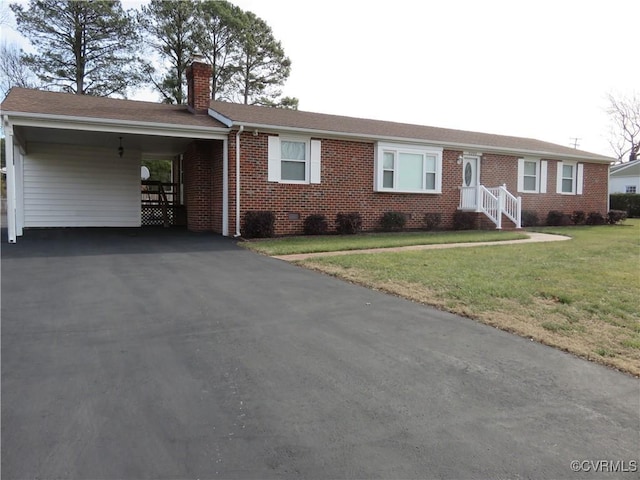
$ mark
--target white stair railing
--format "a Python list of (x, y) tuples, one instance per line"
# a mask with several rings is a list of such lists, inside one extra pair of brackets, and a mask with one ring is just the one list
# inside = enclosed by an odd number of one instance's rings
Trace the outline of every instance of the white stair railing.
[[(495, 224), (497, 229), (502, 229), (502, 216), (503, 214), (513, 222), (518, 229), (521, 228), (521, 198), (513, 195), (507, 190), (506, 185), (498, 187), (488, 188), (480, 185), (477, 187), (473, 187), (475, 190), (475, 210), (484, 214)], [(471, 199), (472, 196), (471, 192), (465, 191), (461, 197), (461, 208), (467, 207), (474, 203)]]
[(498, 192), (494, 193), (495, 189), (489, 189), (480, 184), (478, 187), (478, 205), (481, 212), (483, 213), (495, 224), (497, 229), (501, 229), (501, 221), (502, 217), (501, 213), (501, 200)]
[(500, 196), (502, 203), (502, 210), (505, 215), (515, 224), (517, 229), (521, 228), (521, 197), (516, 197), (510, 193), (507, 189), (505, 185), (498, 187), (500, 191)]
[(502, 213), (513, 222), (518, 229), (521, 228), (521, 197), (517, 197), (507, 191), (506, 184), (498, 187), (488, 188), (482, 185), (475, 187), (460, 187), (461, 192), (459, 209), (469, 211), (480, 212), (484, 214), (495, 224), (497, 229), (502, 229)]
[(471, 210), (475, 211), (477, 208), (477, 187), (460, 187), (460, 201), (459, 210)]

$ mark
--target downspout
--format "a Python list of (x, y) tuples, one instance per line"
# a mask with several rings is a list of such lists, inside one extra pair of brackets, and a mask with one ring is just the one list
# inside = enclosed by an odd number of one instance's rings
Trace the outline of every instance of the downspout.
[(235, 202), (236, 206), (236, 213), (235, 217), (236, 221), (236, 232), (234, 238), (241, 237), (240, 226), (240, 136), (244, 130), (244, 125), (241, 125), (236, 135), (236, 177), (236, 198)]
[(6, 117), (4, 117), (5, 145), (6, 169), (6, 183), (7, 197), (6, 201), (7, 213), (8, 243), (16, 243), (17, 232), (16, 209), (17, 198), (16, 195), (16, 173), (14, 155), (15, 145), (14, 147), (13, 127)]
[(607, 212), (611, 211), (610, 210), (610, 198), (611, 194), (610, 189), (610, 182), (611, 166), (611, 162), (607, 167)]

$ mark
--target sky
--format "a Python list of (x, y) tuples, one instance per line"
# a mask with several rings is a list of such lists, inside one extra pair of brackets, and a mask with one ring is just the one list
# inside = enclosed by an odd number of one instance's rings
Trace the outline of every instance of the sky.
[[(640, 0), (396, 0), (392, 2), (376, 0), (231, 0), (234, 4), (253, 12), (267, 22), (292, 62), (291, 75), (283, 89), (284, 95), (298, 97), (300, 110), (533, 138), (569, 146), (577, 137), (580, 149), (611, 156), (609, 118), (606, 112), (608, 92), (620, 96), (640, 93)], [(132, 98), (157, 100), (150, 92), (140, 92)], [(122, 0), (125, 8), (137, 6), (145, 0)]]

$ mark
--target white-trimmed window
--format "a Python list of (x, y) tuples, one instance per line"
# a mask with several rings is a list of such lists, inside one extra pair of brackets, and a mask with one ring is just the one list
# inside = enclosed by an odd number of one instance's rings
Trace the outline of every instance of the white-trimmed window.
[(635, 185), (629, 185), (625, 186), (625, 193), (629, 194), (633, 194), (637, 193), (637, 189)]
[(525, 193), (546, 193), (547, 183), (547, 161), (534, 158), (525, 157), (518, 159), (518, 168), (517, 191)]
[(312, 140), (307, 137), (287, 136), (270, 136), (268, 140), (268, 181), (299, 184), (320, 183), (321, 174), (320, 170), (321, 140)]
[(574, 162), (558, 162), (557, 167), (557, 179), (556, 192), (561, 194), (568, 195), (582, 194), (583, 186), (583, 164)]
[(374, 190), (382, 192), (427, 193), (441, 193), (442, 173), (442, 148), (427, 147), (423, 146), (382, 143), (378, 143), (376, 151)]

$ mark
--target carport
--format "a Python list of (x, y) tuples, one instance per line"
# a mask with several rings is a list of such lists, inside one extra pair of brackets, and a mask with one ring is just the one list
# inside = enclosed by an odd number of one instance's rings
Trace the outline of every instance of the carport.
[[(7, 215), (8, 239), (11, 244), (28, 228), (49, 227), (141, 227), (141, 190), (140, 167), (142, 158), (172, 160), (175, 172), (174, 181), (182, 183), (188, 224), (194, 230), (214, 230), (224, 234), (229, 230), (226, 224), (216, 225), (195, 220), (214, 213), (199, 210), (215, 210), (215, 218), (226, 219), (227, 185), (223, 183), (223, 158), (226, 158), (228, 128), (207, 115), (191, 111), (185, 106), (92, 97), (14, 88), (2, 104), (7, 166)], [(190, 192), (201, 189), (204, 181), (212, 196), (204, 202)], [(202, 176), (203, 163), (208, 175)]]

